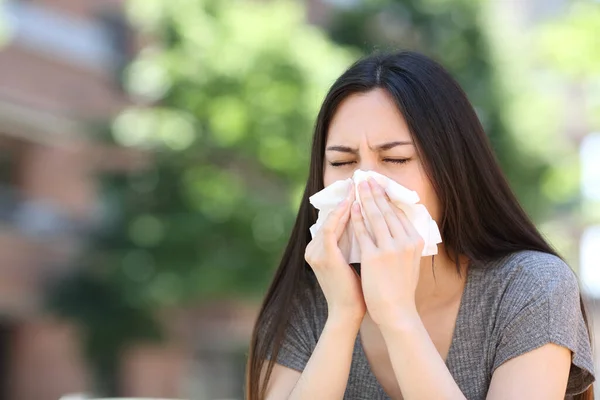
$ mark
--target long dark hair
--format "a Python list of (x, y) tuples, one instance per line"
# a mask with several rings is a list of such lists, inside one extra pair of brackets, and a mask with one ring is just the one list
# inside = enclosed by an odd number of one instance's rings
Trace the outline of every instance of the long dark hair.
[[(296, 295), (311, 283), (310, 268), (304, 260), (304, 251), (311, 238), (308, 228), (317, 220), (316, 210), (309, 204), (308, 197), (325, 187), (323, 179), (325, 146), (329, 125), (340, 103), (352, 94), (367, 92), (379, 88), (385, 90), (393, 99), (406, 121), (420, 157), (441, 205), (442, 217), (439, 223), (446, 251), (455, 262), (459, 272), (459, 255), (465, 255), (473, 265), (502, 257), (519, 250), (535, 250), (557, 255), (555, 251), (544, 239), (519, 204), (499, 166), (480, 122), (466, 95), (455, 80), (436, 62), (416, 52), (374, 54), (353, 64), (331, 87), (320, 110), (314, 132), (309, 175), (296, 220), (287, 246), (258, 316), (251, 341), (246, 380), (246, 396), (248, 400), (262, 399), (283, 339), (293, 301)], [(591, 386), (586, 392), (574, 398), (580, 400), (593, 400), (593, 390)], [(266, 376), (260, 376), (267, 361)], [(582, 312), (587, 323), (584, 305), (581, 301)]]

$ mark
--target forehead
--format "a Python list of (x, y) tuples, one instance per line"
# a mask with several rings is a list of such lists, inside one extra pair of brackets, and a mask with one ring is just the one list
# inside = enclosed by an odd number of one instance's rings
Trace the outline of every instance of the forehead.
[(366, 137), (369, 144), (376, 144), (380, 142), (411, 139), (410, 132), (403, 116), (390, 95), (382, 89), (378, 89), (365, 93), (353, 94), (342, 101), (335, 113), (328, 130), (327, 143), (358, 143)]

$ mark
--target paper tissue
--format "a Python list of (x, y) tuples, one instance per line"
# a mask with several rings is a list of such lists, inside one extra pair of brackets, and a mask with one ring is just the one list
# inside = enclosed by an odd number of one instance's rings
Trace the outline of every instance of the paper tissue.
[[(309, 201), (319, 211), (316, 223), (309, 228), (313, 238), (328, 216), (346, 196), (351, 186), (354, 185), (356, 199), (361, 206), (361, 212), (365, 215), (362, 209), (362, 204), (358, 191), (358, 184), (372, 177), (378, 184), (382, 186), (393, 204), (404, 211), (408, 218), (422, 237), (425, 243), (422, 256), (427, 256), (437, 254), (437, 244), (442, 242), (437, 224), (432, 218), (424, 205), (417, 203), (421, 200), (415, 191), (410, 190), (391, 179), (374, 171), (356, 170), (352, 178), (335, 182), (310, 197)], [(360, 263), (360, 247), (354, 235), (350, 220), (339, 242), (339, 247), (349, 264)], [(368, 219), (364, 218), (365, 226), (373, 238), (372, 231)]]

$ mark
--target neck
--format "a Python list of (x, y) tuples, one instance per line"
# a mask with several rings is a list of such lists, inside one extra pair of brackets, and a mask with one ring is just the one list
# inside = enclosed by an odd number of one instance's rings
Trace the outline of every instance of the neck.
[(444, 248), (440, 245), (438, 254), (435, 257), (429, 256), (421, 258), (421, 265), (418, 285), (416, 290), (415, 299), (417, 310), (422, 311), (438, 308), (452, 302), (460, 299), (463, 291), (466, 280), (466, 268), (467, 263), (465, 257), (459, 257), (461, 275), (458, 274), (455, 261), (450, 258)]

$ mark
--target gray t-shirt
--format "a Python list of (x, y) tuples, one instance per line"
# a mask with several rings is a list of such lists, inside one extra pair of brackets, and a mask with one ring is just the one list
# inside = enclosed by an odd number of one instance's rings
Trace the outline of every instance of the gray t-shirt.
[[(592, 350), (580, 306), (578, 281), (570, 267), (553, 255), (532, 251), (521, 251), (478, 267), (469, 268), (467, 279), (446, 364), (459, 387), (468, 400), (485, 399), (493, 372), (506, 361), (549, 343), (555, 343), (570, 349), (573, 354), (567, 390), (567, 397), (582, 392), (594, 382), (594, 370)], [(296, 305), (276, 362), (302, 372), (314, 349), (327, 319), (327, 303), (318, 285), (302, 294)], [(344, 398), (348, 400), (389, 399), (371, 370), (362, 347), (359, 334), (355, 343), (349, 379)]]

